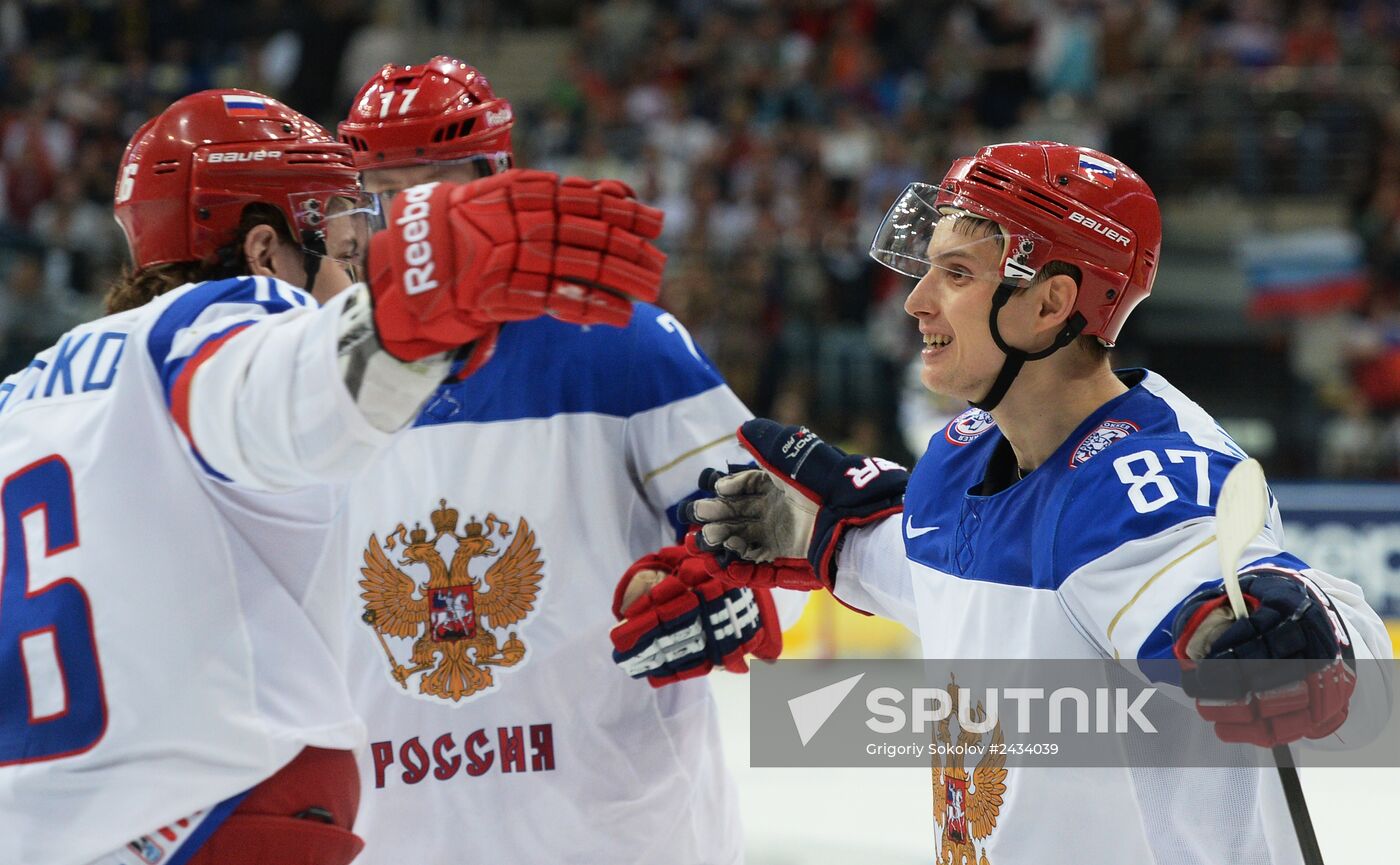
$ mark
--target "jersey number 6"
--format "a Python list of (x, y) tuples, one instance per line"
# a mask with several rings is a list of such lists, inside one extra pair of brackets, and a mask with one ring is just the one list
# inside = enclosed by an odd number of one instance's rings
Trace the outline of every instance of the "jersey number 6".
[[(78, 527), (71, 470), (62, 458), (53, 454), (9, 476), (0, 489), (0, 509), (3, 513), (4, 570), (0, 572), (0, 705), (0, 765), (44, 761), (77, 754), (94, 747), (106, 730), (107, 712), (88, 599), (81, 585), (69, 576), (30, 592), (30, 555), (53, 556), (79, 546)], [(24, 520), (39, 511), (43, 511), (42, 551), (27, 549)]]

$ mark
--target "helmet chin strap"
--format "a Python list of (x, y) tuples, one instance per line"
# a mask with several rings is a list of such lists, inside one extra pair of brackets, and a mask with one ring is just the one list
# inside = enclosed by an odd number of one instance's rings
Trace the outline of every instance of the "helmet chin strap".
[(324, 239), (321, 232), (305, 228), (302, 232), (302, 251), (304, 268), (306, 272), (306, 292), (311, 291), (326, 251)]
[(1006, 358), (991, 388), (981, 400), (969, 403), (973, 407), (990, 412), (1000, 403), (1026, 362), (1042, 359), (1049, 356), (1075, 339), (1088, 323), (1080, 312), (1073, 313), (1048, 347), (1035, 352), (1025, 352), (1006, 343), (999, 331), (998, 321), (1000, 310), (1008, 303), (1016, 288), (1013, 284), (1004, 281), (995, 289), (989, 315), (989, 328), (994, 341)]

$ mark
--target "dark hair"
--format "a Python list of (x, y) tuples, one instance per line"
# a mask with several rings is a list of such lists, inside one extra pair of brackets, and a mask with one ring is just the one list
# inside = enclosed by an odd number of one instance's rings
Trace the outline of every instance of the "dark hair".
[(108, 315), (140, 307), (157, 297), (187, 283), (222, 279), (247, 274), (247, 267), (241, 250), (248, 234), (255, 226), (271, 225), (283, 241), (294, 242), (284, 216), (276, 207), (263, 203), (252, 203), (244, 208), (234, 240), (219, 248), (213, 260), (170, 262), (134, 269), (127, 267), (109, 288), (104, 298), (104, 311)]

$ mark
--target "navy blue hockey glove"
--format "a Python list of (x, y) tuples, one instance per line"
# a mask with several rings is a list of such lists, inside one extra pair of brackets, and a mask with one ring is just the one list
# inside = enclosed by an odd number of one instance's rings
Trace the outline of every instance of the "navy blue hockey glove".
[(701, 479), (701, 487), (715, 491), (716, 497), (688, 502), (681, 517), (701, 527), (692, 542), (701, 550), (715, 553), (731, 580), (745, 570), (741, 563), (777, 564), (794, 574), (793, 560), (807, 559), (814, 571), (811, 585), (783, 585), (787, 588), (832, 588), (835, 584), (837, 556), (847, 530), (879, 520), (901, 511), (910, 472), (899, 464), (876, 457), (849, 454), (827, 443), (804, 426), (783, 426), (768, 419), (752, 419), (741, 426), (737, 438), (762, 467), (723, 474), (710, 469)]
[(626, 571), (615, 591), (613, 611), (620, 623), (611, 630), (614, 662), (634, 678), (646, 678), (654, 688), (707, 674), (718, 667), (739, 673), (748, 672), (746, 654), (765, 659), (777, 658), (782, 648), (781, 626), (769, 588), (728, 586), (712, 574), (705, 560), (712, 556), (696, 555), (677, 545), (640, 558)]
[(1213, 724), (1222, 741), (1272, 747), (1305, 738), (1321, 738), (1334, 732), (1347, 718), (1349, 701), (1355, 686), (1354, 655), (1346, 628), (1330, 601), (1300, 573), (1282, 568), (1261, 568), (1240, 576), (1240, 586), (1250, 615), (1235, 620), (1223, 586), (1198, 592), (1185, 603), (1173, 623), (1174, 653), (1183, 663), (1182, 688), (1196, 700), (1199, 713)]

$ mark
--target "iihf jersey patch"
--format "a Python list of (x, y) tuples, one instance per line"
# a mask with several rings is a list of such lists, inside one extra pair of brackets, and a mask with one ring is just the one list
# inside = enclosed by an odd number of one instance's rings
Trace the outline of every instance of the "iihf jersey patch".
[(945, 436), (950, 443), (957, 446), (966, 445), (995, 426), (995, 421), (989, 413), (977, 408), (970, 408), (952, 420), (945, 431)]
[(1109, 419), (1087, 434), (1075, 448), (1070, 459), (1070, 467), (1073, 468), (1083, 464), (1118, 440), (1124, 438), (1140, 429), (1137, 425), (1129, 421)]

